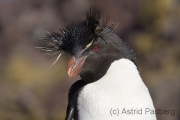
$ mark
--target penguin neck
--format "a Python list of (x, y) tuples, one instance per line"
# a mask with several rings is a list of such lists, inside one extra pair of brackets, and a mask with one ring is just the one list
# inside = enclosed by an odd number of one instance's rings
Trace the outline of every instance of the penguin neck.
[(121, 85), (122, 88), (121, 89), (125, 87), (127, 87), (129, 90), (131, 84), (135, 85), (136, 84), (143, 83), (144, 86), (144, 84), (139, 74), (139, 70), (138, 72), (136, 65), (133, 62), (128, 59), (127, 59), (121, 58), (123, 59), (116, 60), (112, 63), (111, 64), (108, 70), (104, 76), (96, 82), (101, 82), (105, 84), (110, 85), (114, 84), (113, 86), (117, 84)]
[(89, 90), (91, 95), (92, 90), (98, 92), (106, 93), (111, 95), (113, 100), (114, 99), (124, 97), (123, 99), (130, 100), (132, 96), (137, 99), (144, 99), (144, 97), (148, 97), (149, 99), (149, 92), (146, 86), (142, 80), (140, 76), (136, 66), (133, 62), (128, 59), (118, 59), (120, 60), (116, 60), (112, 63), (111, 64), (108, 70), (104, 76), (100, 79), (95, 82), (88, 84), (85, 88), (88, 92)]
[[(116, 60), (112, 63), (111, 64), (105, 75), (100, 79), (92, 83), (88, 84), (85, 88), (85, 89), (94, 90), (98, 92), (98, 91), (111, 92), (115, 93), (114, 95), (115, 99), (117, 96), (122, 97), (124, 96), (125, 98), (127, 97), (131, 97), (128, 95), (133, 95), (132, 96), (136, 94), (142, 93), (142, 95), (145, 94), (149, 94), (149, 92), (146, 86), (142, 80), (140, 76), (136, 66), (133, 62), (128, 59), (118, 59), (120, 60)], [(137, 95), (138, 99), (142, 99), (140, 98), (144, 96), (139, 95)], [(118, 94), (118, 95), (115, 94), (119, 93)], [(127, 93), (128, 91), (128, 94)]]

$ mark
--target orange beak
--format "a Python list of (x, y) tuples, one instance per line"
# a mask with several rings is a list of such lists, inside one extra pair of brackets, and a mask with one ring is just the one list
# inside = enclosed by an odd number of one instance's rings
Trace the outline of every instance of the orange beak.
[(84, 56), (80, 58), (76, 61), (74, 55), (69, 62), (68, 64), (68, 68), (67, 71), (68, 75), (70, 78), (73, 77), (77, 76), (81, 71), (87, 56)]

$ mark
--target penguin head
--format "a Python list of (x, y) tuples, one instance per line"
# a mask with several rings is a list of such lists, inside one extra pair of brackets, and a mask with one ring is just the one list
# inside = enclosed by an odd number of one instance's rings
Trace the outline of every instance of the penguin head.
[(105, 21), (101, 22), (100, 19), (100, 15), (98, 11), (97, 10), (91, 11), (90, 9), (90, 11), (86, 16), (85, 20), (77, 24), (69, 25), (71, 26), (66, 27), (66, 30), (61, 30), (62, 34), (56, 32), (48, 33), (44, 41), (48, 41), (49, 48), (50, 50), (63, 51), (71, 55), (72, 57), (68, 65), (67, 72), (69, 77), (73, 77), (79, 75), (86, 83), (90, 83), (96, 81), (105, 75), (112, 62), (119, 59), (124, 58), (128, 59), (135, 63), (136, 59), (135, 55), (133, 52), (126, 43), (122, 41), (116, 32), (111, 28), (107, 26), (107, 22)]

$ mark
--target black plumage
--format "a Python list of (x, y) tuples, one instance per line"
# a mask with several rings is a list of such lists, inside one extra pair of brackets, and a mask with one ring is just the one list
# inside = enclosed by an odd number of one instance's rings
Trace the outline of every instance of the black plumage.
[(86, 84), (84, 81), (80, 80), (79, 80), (75, 82), (71, 87), (69, 91), (68, 100), (68, 104), (66, 113), (66, 117), (65, 120), (72, 120), (73, 117), (75, 119), (73, 120), (78, 120), (78, 116), (79, 118), (78, 113), (77, 104), (77, 100), (79, 93)]
[(74, 55), (80, 47), (83, 48), (93, 39), (96, 38), (99, 32), (103, 31), (103, 30), (106, 26), (107, 25), (103, 22), (102, 24), (99, 20), (100, 18), (100, 13), (96, 10), (90, 10), (89, 14), (88, 12), (85, 20), (78, 24), (74, 24), (70, 25), (64, 30), (61, 30), (60, 28), (61, 34), (54, 32), (50, 33), (48, 32), (46, 36), (46, 37), (42, 40), (47, 42), (47, 45), (50, 50), (57, 51), (64, 51), (70, 54), (70, 55)]

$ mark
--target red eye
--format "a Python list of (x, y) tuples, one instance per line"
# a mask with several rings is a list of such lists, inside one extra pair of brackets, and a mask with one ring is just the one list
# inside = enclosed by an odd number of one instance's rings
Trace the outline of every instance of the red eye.
[(93, 49), (94, 50), (98, 50), (100, 48), (98, 46), (94, 46)]

